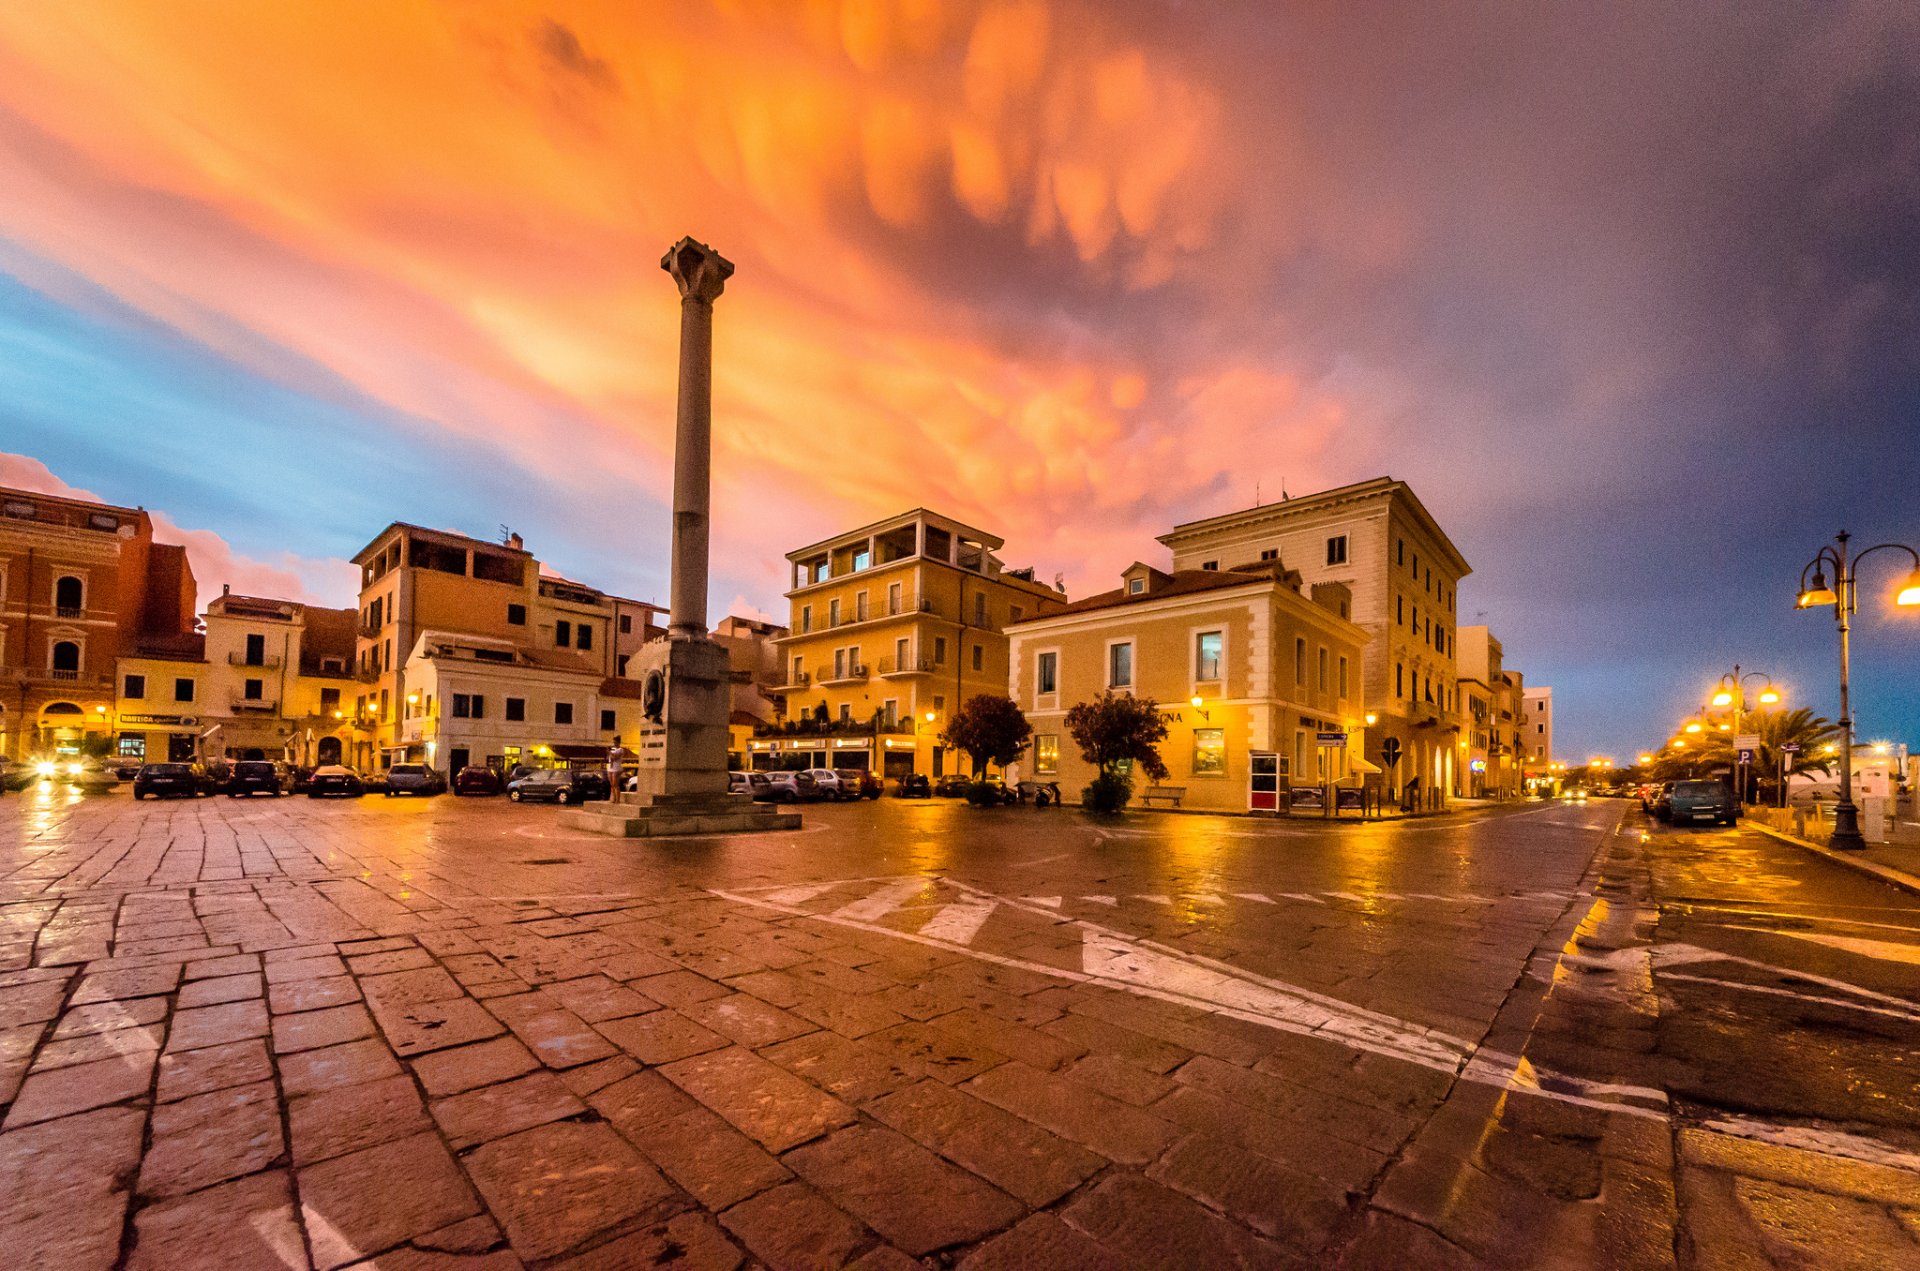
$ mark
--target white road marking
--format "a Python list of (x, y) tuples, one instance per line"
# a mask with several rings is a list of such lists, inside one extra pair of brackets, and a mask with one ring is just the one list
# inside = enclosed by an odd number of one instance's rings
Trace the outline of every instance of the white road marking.
[(1811, 942), (1876, 960), (1920, 965), (1920, 946), (1863, 938), (1732, 925), (1727, 929), (1757, 932)]
[(1310, 903), (1325, 904), (1324, 900), (1317, 896), (1305, 893), (1279, 893), (1282, 898), (1295, 900)]
[(1778, 987), (1703, 976), (1669, 973), (1661, 977), (1663, 982), (1689, 982), (1760, 994), (1779, 996), (1814, 1004), (1833, 1006), (1862, 1012), (1882, 1015), (1920, 1024), (1920, 1013), (1888, 1007), (1873, 1006), (1840, 998), (1800, 993)]
[(1268, 896), (1261, 893), (1233, 893), (1238, 898), (1270, 905), (1276, 903)]
[(768, 897), (781, 903), (798, 904), (831, 890), (840, 884), (830, 882), (828, 883), (788, 887), (765, 893)]
[(962, 945), (970, 944), (996, 907), (994, 902), (975, 897), (970, 897), (942, 907), (920, 930), (919, 934), (931, 939), (945, 940)]
[(863, 922), (870, 922), (883, 916), (935, 884), (937, 880), (929, 877), (911, 877), (896, 880), (882, 887), (878, 890), (835, 911), (834, 917)]
[(1045, 896), (1043, 897), (1025, 897), (1024, 899), (1030, 903), (1041, 905), (1058, 910), (1064, 899), (1059, 896)]
[(1723, 1116), (1702, 1123), (1705, 1128), (1734, 1137), (1762, 1142), (1920, 1173), (1920, 1155), (1896, 1150), (1874, 1140), (1840, 1131), (1801, 1126), (1771, 1124), (1735, 1116)]
[(1117, 906), (1117, 898), (1110, 895), (1089, 895), (1079, 898), (1087, 902), (1113, 906)]

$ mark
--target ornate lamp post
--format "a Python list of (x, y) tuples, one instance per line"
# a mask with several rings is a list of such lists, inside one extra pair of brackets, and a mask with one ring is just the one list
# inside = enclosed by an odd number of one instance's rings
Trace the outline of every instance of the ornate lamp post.
[[(1757, 671), (1742, 673), (1739, 664), (1735, 664), (1731, 673), (1721, 676), (1711, 703), (1715, 708), (1732, 708), (1731, 732), (1737, 740), (1741, 732), (1742, 716), (1747, 711), (1745, 682), (1749, 679), (1762, 678), (1765, 684), (1756, 698), (1762, 705), (1773, 705), (1781, 699), (1769, 675)], [(1747, 787), (1752, 779), (1752, 773), (1739, 774), (1737, 762), (1734, 766), (1736, 794), (1744, 801), (1749, 801)]]
[[(1913, 562), (1913, 569), (1894, 599), (1898, 606), (1920, 606), (1920, 552), (1904, 544), (1888, 543), (1868, 548), (1849, 558), (1847, 546), (1851, 536), (1842, 530), (1833, 545), (1824, 546), (1802, 571), (1796, 606), (1803, 609), (1833, 604), (1839, 637), (1840, 677), (1841, 779), (1830, 847), (1843, 850), (1863, 850), (1866, 845), (1858, 827), (1857, 809), (1852, 800), (1851, 778), (1852, 774), (1853, 721), (1850, 710), (1850, 616), (1857, 611), (1857, 574), (1859, 563), (1875, 551), (1890, 550), (1905, 551)], [(1825, 571), (1831, 565), (1834, 575), (1830, 586)]]

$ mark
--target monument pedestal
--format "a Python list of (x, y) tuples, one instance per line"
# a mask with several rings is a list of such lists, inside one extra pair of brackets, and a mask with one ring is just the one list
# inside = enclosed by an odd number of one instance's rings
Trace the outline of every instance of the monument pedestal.
[(727, 761), (731, 696), (730, 661), (726, 648), (706, 638), (672, 638), (644, 646), (637, 656), (648, 695), (646, 709), (651, 722), (642, 729), (638, 747), (637, 791), (617, 793), (611, 801), (562, 811), (560, 821), (571, 828), (618, 837), (723, 834), (800, 828), (800, 816), (728, 791)]

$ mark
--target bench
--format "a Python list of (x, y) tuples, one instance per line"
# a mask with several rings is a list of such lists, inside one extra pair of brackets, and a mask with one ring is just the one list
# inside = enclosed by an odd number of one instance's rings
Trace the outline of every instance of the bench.
[(1142, 803), (1150, 807), (1155, 799), (1170, 801), (1173, 807), (1179, 808), (1186, 792), (1185, 787), (1156, 785), (1146, 787), (1141, 796)]

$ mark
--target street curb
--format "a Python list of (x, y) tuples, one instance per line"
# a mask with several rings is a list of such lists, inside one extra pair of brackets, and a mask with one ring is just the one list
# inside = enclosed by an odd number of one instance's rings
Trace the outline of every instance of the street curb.
[(1747, 819), (1747, 827), (1786, 843), (1796, 846), (1853, 870), (1870, 875), (1896, 888), (1920, 895), (1920, 878), (1896, 869), (1863, 859), (1848, 853), (1837, 851)]

